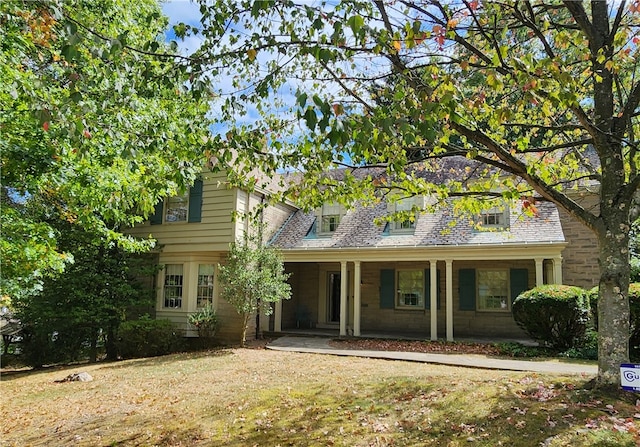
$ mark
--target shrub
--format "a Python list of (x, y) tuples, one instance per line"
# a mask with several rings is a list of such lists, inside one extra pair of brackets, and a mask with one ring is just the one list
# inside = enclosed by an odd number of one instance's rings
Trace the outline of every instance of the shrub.
[(513, 305), (513, 315), (516, 322), (530, 337), (546, 346), (560, 350), (564, 350), (576, 346), (585, 334), (589, 318), (589, 310), (585, 291), (578, 287), (562, 285), (544, 285), (524, 292), (517, 297)]
[(578, 341), (576, 345), (561, 353), (563, 357), (592, 360), (597, 360), (598, 356), (598, 345), (597, 332), (592, 329), (588, 328), (584, 336)]
[(189, 324), (193, 326), (197, 329), (199, 338), (213, 338), (217, 329), (218, 323), (218, 318), (214, 308), (210, 305), (208, 305), (203, 308), (197, 310), (196, 312), (189, 315), (188, 320)]
[(125, 321), (119, 328), (116, 342), (116, 346), (119, 356), (124, 359), (165, 355), (170, 353), (179, 351), (182, 347), (183, 343), (183, 337), (169, 320), (154, 320), (147, 317), (137, 320)]
[(517, 342), (500, 342), (495, 344), (496, 347), (501, 355), (512, 357), (516, 357), (531, 358), (551, 356), (554, 354), (548, 348), (536, 346), (527, 346)]
[[(630, 322), (630, 338), (629, 343), (631, 351), (640, 351), (640, 283), (635, 282), (629, 285)], [(595, 329), (598, 330), (598, 297), (599, 287), (597, 286), (588, 291), (589, 301)]]

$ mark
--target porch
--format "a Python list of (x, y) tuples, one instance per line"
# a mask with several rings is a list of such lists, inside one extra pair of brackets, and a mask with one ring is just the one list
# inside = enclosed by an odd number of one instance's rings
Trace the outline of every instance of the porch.
[(536, 285), (562, 282), (562, 259), (559, 254), (562, 246), (546, 244), (536, 247), (511, 246), (460, 248), (447, 247), (445, 259), (443, 247), (420, 248), (386, 251), (357, 250), (352, 253), (344, 250), (301, 255), (285, 251), (285, 268), (291, 275), (292, 299), (276, 304), (268, 326), (262, 329), (279, 333), (315, 332), (320, 336), (379, 338), (396, 338), (453, 341), (455, 328), (455, 340), (492, 341), (496, 340), (515, 341), (526, 340), (526, 336), (513, 319), (510, 306), (519, 293)]

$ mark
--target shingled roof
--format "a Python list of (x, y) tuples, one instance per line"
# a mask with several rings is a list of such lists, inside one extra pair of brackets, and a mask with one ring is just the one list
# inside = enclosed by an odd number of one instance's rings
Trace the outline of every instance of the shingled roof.
[[(384, 223), (376, 224), (374, 220), (387, 214), (387, 204), (382, 202), (373, 207), (357, 207), (347, 212), (342, 218), (336, 231), (326, 237), (309, 237), (316, 218), (315, 214), (298, 211), (286, 222), (271, 242), (274, 247), (285, 249), (380, 247), (453, 246), (487, 244), (519, 244), (565, 242), (557, 208), (552, 203), (541, 203), (537, 205), (538, 216), (527, 216), (523, 214), (521, 203), (509, 210), (509, 227), (499, 231), (477, 231), (468, 219), (455, 218), (449, 209), (444, 209), (431, 213), (418, 214), (413, 233), (390, 234), (385, 232)], [(449, 225), (454, 220), (456, 225)]]

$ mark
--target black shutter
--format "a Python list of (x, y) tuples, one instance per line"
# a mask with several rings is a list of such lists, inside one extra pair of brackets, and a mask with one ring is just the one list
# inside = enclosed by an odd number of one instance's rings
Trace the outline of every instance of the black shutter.
[(510, 269), (510, 286), (511, 300), (512, 304), (519, 294), (527, 290), (528, 290), (528, 269)]
[(459, 269), (459, 294), (460, 310), (476, 310), (476, 274), (475, 269)]
[(380, 273), (380, 309), (391, 309), (395, 308), (395, 270), (391, 269), (383, 269)]
[(201, 222), (202, 207), (203, 185), (203, 181), (198, 179), (190, 189), (189, 198), (189, 207), (188, 222)]
[(149, 219), (151, 225), (162, 224), (163, 219), (164, 203), (164, 199), (161, 199), (155, 206), (154, 212), (151, 215)]

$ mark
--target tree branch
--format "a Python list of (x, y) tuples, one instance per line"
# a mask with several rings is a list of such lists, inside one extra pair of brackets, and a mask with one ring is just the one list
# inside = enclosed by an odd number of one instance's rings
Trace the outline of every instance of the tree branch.
[[(586, 210), (566, 195), (550, 187), (549, 185), (534, 174), (529, 172), (526, 165), (508, 152), (492, 139), (481, 131), (471, 129), (461, 124), (454, 121), (450, 121), (450, 126), (459, 133), (466, 136), (470, 140), (481, 144), (505, 163), (508, 167), (507, 172), (511, 172), (524, 180), (535, 190), (545, 198), (559, 205), (571, 214), (575, 216), (591, 228), (595, 228), (597, 223), (596, 216)], [(483, 158), (481, 162), (487, 162)]]
[(579, 26), (581, 30), (585, 33), (589, 41), (593, 42), (595, 31), (581, 2), (573, 0), (564, 0), (563, 2), (565, 6), (569, 11)]

